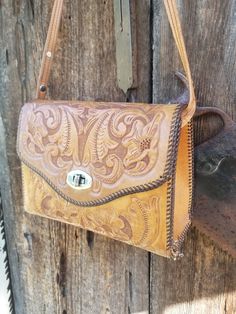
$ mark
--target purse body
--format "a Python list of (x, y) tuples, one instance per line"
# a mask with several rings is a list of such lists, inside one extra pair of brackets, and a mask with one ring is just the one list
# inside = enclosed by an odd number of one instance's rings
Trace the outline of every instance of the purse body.
[[(164, 256), (169, 256), (180, 247), (185, 233), (190, 223), (190, 211), (192, 203), (192, 133), (191, 122), (181, 128), (181, 105), (161, 105), (85, 102), (55, 102), (45, 101), (25, 104), (21, 113), (18, 136), (18, 153), (22, 162), (23, 187), (25, 208), (28, 212), (72, 224), (142, 248)], [(77, 190), (67, 184), (67, 177), (70, 172), (79, 170), (89, 174), (93, 183), (89, 189)]]
[(51, 56), (54, 51), (61, 13), (63, 0), (56, 0), (54, 6), (39, 77), (36, 100), (25, 104), (21, 111), (18, 130), (17, 149), (22, 165), (24, 207), (27, 212), (74, 225), (144, 249), (163, 256), (175, 258), (180, 255), (182, 242), (190, 224), (192, 203), (193, 163), (192, 116), (195, 110), (195, 99), (189, 66), (175, 4), (172, 0), (165, 0), (169, 20), (187, 77), (190, 95), (188, 107), (179, 104), (157, 105), (138, 103), (95, 102), (87, 101), (62, 101), (44, 100), (51, 64)]

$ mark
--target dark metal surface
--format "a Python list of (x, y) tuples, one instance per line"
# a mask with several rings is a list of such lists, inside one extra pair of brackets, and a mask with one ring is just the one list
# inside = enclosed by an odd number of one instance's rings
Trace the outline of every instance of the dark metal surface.
[(224, 126), (218, 135), (203, 143), (197, 146), (195, 150), (195, 172), (196, 176), (195, 183), (195, 203), (193, 215), (193, 225), (212, 239), (219, 246), (233, 256), (236, 257), (236, 123), (225, 113), (219, 109), (203, 107), (197, 109), (196, 116), (199, 116), (211, 113), (219, 115), (222, 119)]

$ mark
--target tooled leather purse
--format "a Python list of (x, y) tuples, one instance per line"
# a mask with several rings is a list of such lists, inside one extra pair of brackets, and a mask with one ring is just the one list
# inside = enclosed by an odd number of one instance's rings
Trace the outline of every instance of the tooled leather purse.
[(19, 121), (17, 150), (22, 166), (24, 205), (27, 212), (78, 226), (166, 257), (176, 257), (180, 255), (182, 242), (190, 224), (190, 215), (192, 204), (193, 159), (192, 118), (195, 111), (195, 98), (189, 65), (175, 1), (171, 0), (164, 1), (168, 17), (188, 82), (190, 96), (188, 105), (184, 106), (177, 103), (164, 105), (85, 101), (62, 101), (44, 100), (62, 12), (63, 0), (55, 0), (44, 52), (38, 83), (36, 100), (25, 104), (22, 108)]

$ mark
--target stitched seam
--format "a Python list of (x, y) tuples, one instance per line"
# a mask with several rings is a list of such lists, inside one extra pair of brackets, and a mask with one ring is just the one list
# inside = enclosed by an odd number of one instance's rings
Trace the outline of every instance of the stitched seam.
[(92, 201), (87, 201), (83, 202), (77, 201), (70, 197), (65, 195), (59, 188), (54, 184), (39, 170), (33, 166), (24, 159), (21, 155), (19, 148), (19, 136), (20, 128), (22, 117), (22, 111), (19, 119), (18, 133), (17, 140), (17, 152), (22, 162), (28, 167), (44, 179), (62, 198), (71, 203), (78, 206), (85, 207), (90, 207), (95, 206), (102, 205), (122, 196), (143, 192), (157, 188), (171, 178), (173, 173), (175, 169), (177, 157), (177, 150), (179, 142), (181, 122), (181, 114), (183, 109), (181, 105), (177, 105), (173, 115), (170, 130), (169, 140), (167, 154), (167, 159), (163, 175), (158, 179), (154, 181), (144, 184), (137, 186), (129, 187), (113, 193), (100, 199)]
[(172, 242), (173, 234), (173, 225), (172, 221), (173, 217), (172, 196), (172, 179), (168, 181), (167, 190), (167, 199), (166, 218), (166, 247), (168, 251), (169, 249), (170, 251)]
[[(191, 220), (192, 216), (193, 200), (193, 191), (194, 185), (193, 187), (194, 181), (193, 179), (194, 175), (194, 154), (193, 135), (193, 126), (192, 119), (188, 124), (188, 147), (189, 167), (189, 192), (190, 190), (189, 199), (189, 204), (188, 208), (189, 218)], [(181, 248), (182, 245), (185, 238), (185, 236), (191, 224), (191, 222), (192, 221), (189, 221), (182, 232), (179, 238), (178, 243), (179, 248)]]
[(189, 205), (188, 210), (190, 220), (192, 217), (193, 208), (194, 188), (194, 149), (193, 130), (193, 124), (192, 119), (188, 124), (188, 148), (189, 166), (189, 188), (190, 192), (189, 199)]
[(137, 186), (133, 187), (129, 187), (113, 193), (109, 195), (95, 201), (80, 202), (73, 199), (67, 196), (57, 188), (57, 186), (52, 183), (45, 175), (36, 168), (32, 166), (26, 161), (22, 158), (21, 161), (28, 167), (36, 173), (46, 181), (62, 198), (71, 203), (82, 207), (86, 207), (102, 205), (122, 196), (128, 195), (140, 192), (143, 192), (157, 188), (168, 180), (168, 177), (163, 177), (162, 179), (151, 182), (147, 184)]
[(167, 202), (166, 223), (167, 246), (167, 250), (171, 249), (173, 245), (173, 241), (174, 221), (175, 191), (176, 174), (177, 158), (178, 150), (179, 146), (180, 138), (181, 120), (178, 120), (178, 125), (175, 127), (179, 130), (175, 139), (175, 144), (173, 152), (172, 151), (173, 156), (171, 156), (172, 160), (172, 175), (171, 179), (168, 183), (167, 194)]
[(188, 222), (179, 237), (177, 241), (173, 241), (171, 249), (172, 253), (172, 257), (175, 259), (179, 257), (181, 254), (181, 250), (186, 234), (188, 231), (191, 225), (192, 212), (193, 204), (193, 200), (194, 194), (193, 196), (194, 180), (194, 153), (193, 132), (193, 124), (192, 119), (188, 124), (188, 169), (189, 177), (188, 181), (189, 187), (189, 195), (188, 212), (190, 221)]

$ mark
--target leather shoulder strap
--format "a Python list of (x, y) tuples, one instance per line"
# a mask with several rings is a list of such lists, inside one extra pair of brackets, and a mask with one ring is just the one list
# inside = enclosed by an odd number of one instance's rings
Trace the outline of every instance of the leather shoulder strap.
[(46, 95), (47, 91), (48, 80), (50, 75), (51, 68), (56, 46), (56, 42), (60, 25), (61, 18), (63, 6), (63, 0), (54, 0), (54, 4), (53, 6), (51, 18), (47, 35), (46, 42), (44, 48), (38, 80), (37, 85), (36, 95), (36, 99), (44, 99)]
[(176, 5), (176, 0), (164, 0), (165, 7), (174, 38), (176, 44), (178, 49), (179, 53), (188, 82), (189, 88), (190, 97), (189, 99), (189, 103), (185, 110), (183, 111), (182, 118), (182, 125), (185, 125), (193, 116), (196, 109), (196, 102), (193, 84), (190, 68), (187, 54), (184, 40), (181, 27), (180, 20)]
[[(50, 22), (46, 41), (44, 49), (42, 61), (37, 85), (36, 98), (39, 99), (44, 99), (46, 95), (47, 89), (48, 80), (50, 75), (52, 60), (54, 55), (57, 37), (61, 19), (63, 4), (63, 0), (55, 0), (54, 3)], [(172, 31), (180, 56), (188, 81), (190, 94), (189, 104), (184, 111), (182, 117), (183, 122), (182, 125), (185, 125), (192, 117), (194, 113), (196, 108), (196, 104), (194, 91), (190, 68), (186, 50), (178, 13), (176, 5), (176, 0), (164, 0), (164, 2), (167, 14)]]

